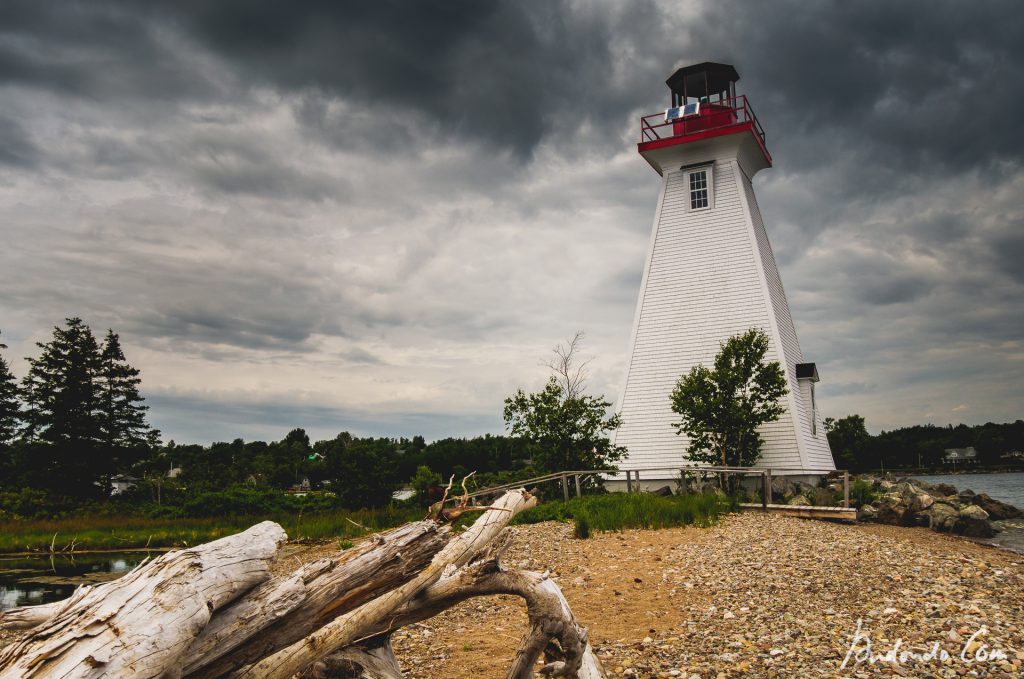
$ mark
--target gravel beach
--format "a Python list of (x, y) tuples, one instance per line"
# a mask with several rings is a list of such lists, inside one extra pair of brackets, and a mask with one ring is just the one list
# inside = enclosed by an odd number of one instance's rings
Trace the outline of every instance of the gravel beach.
[[(610, 675), (649, 677), (723, 677), (1024, 676), (1024, 556), (921, 529), (831, 523), (750, 513), (727, 516), (717, 527), (595, 534), (590, 540), (573, 539), (570, 525), (551, 523), (516, 528), (517, 535), (505, 561), (511, 566), (551, 572), (564, 591), (578, 619), (589, 628), (591, 641)], [(469, 601), (423, 624), (396, 634), (396, 654), (410, 677), (441, 679), (453, 677), (502, 677), (527, 621), (518, 599), (505, 597)], [(840, 672), (860, 619), (875, 655), (884, 655), (902, 638), (894, 662), (856, 663), (856, 653)], [(936, 644), (950, 656), (946, 661), (908, 658), (899, 663), (898, 651), (932, 652)], [(1004, 652), (1007, 659), (979, 661), (996, 650)]]

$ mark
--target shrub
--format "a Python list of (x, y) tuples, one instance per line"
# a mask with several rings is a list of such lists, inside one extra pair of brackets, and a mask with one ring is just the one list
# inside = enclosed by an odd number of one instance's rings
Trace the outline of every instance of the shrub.
[(579, 539), (588, 539), (590, 536), (590, 526), (589, 521), (584, 514), (575, 520), (574, 533), (575, 537)]
[(569, 502), (557, 501), (542, 504), (517, 516), (512, 523), (528, 524), (551, 520), (564, 521), (571, 519), (584, 522), (588, 535), (591, 530), (616, 531), (628, 528), (660, 528), (690, 525), (705, 526), (715, 522), (720, 514), (730, 509), (730, 500), (714, 494), (691, 494), (683, 496), (662, 497), (645, 493), (611, 493), (602, 495), (573, 498)]
[(873, 487), (872, 483), (864, 479), (855, 479), (850, 487), (850, 500), (854, 507), (859, 507), (863, 505), (872, 503), (877, 498), (877, 494)]

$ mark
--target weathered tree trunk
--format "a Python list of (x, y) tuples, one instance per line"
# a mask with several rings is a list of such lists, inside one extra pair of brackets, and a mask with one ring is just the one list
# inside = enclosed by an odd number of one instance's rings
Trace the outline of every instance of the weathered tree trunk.
[[(429, 563), (447, 542), (450, 531), (430, 521), (419, 521), (374, 536), (333, 559), (322, 559), (305, 565), (289, 578), (276, 578), (235, 606), (282, 595), (275, 590), (300, 586), (304, 593), (299, 605), (271, 620), (239, 610), (236, 621), (220, 622), (225, 637), (237, 635), (247, 640), (229, 648), (203, 645), (190, 651), (191, 658), (184, 668), (185, 675), (203, 679), (221, 676), (258, 661), (299, 641), (335, 618), (410, 580)], [(203, 644), (204, 633), (196, 643)], [(230, 608), (224, 617), (232, 615)]]
[(266, 521), (236, 535), (183, 551), (167, 553), (115, 581), (92, 589), (80, 596), (75, 604), (65, 608), (0, 653), (0, 677), (7, 679), (37, 677), (158, 677), (176, 664), (217, 610), (270, 577), (269, 563), (287, 537), (279, 525)]
[(457, 535), (431, 521), (415, 522), (375, 536), (336, 557), (306, 564), (290, 575), (269, 578), (268, 563), (285, 537), (280, 527), (267, 521), (239, 534), (185, 551), (168, 553), (113, 582), (78, 589), (69, 601), (17, 610), (0, 617), (0, 625), (34, 628), (26, 637), (0, 652), (0, 678), (154, 677), (159, 679), (230, 677), (285, 679), (299, 673), (304, 677), (364, 677), (368, 679), (398, 679), (403, 676), (390, 646), (393, 630), (432, 616), (472, 596), (511, 593), (525, 598), (531, 623), (508, 676), (514, 679), (531, 678), (537, 658), (558, 643), (557, 652), (540, 671), (555, 676), (594, 678), (605, 676), (587, 641), (587, 631), (576, 622), (559, 588), (544, 574), (505, 570), (499, 561), (512, 533), (504, 528), (515, 514), (535, 504), (535, 498), (522, 490), (506, 493), (467, 530)]

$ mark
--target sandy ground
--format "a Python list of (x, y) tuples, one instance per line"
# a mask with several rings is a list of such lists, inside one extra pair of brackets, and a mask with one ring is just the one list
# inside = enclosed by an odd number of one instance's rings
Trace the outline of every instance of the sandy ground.
[[(646, 677), (1006, 676), (1024, 677), (1024, 557), (921, 529), (838, 524), (748, 513), (727, 517), (718, 527), (598, 534), (586, 541), (573, 539), (568, 525), (546, 524), (521, 528), (505, 562), (512, 566), (552, 572), (580, 621), (589, 628), (591, 641), (610, 674)], [(396, 634), (395, 649), (410, 678), (502, 677), (525, 626), (525, 613), (515, 598), (472, 600), (422, 625)], [(902, 638), (901, 650), (931, 651), (936, 643), (951, 656), (946, 662), (909, 658), (904, 662), (857, 662), (855, 654), (841, 673), (839, 668), (852, 643), (859, 619), (877, 654), (886, 654)], [(979, 661), (987, 652), (974, 648), (966, 654), (973, 664), (960, 659), (973, 634), (984, 627), (986, 631), (974, 639), (1005, 653), (1007, 659)]]
[[(1024, 556), (919, 529), (832, 523), (749, 513), (728, 516), (716, 527), (596, 534), (587, 540), (573, 539), (570, 525), (551, 523), (520, 527), (505, 560), (506, 566), (551, 573), (565, 593), (578, 620), (590, 629), (590, 640), (611, 676), (702, 678), (737, 677), (1024, 676)], [(502, 677), (526, 628), (525, 610), (514, 596), (473, 599), (425, 623), (396, 632), (394, 645), (400, 662), (410, 678)], [(290, 570), (336, 549), (335, 545), (290, 545), (274, 570)], [(839, 669), (854, 640), (859, 620), (863, 631), (856, 648), (861, 658), (868, 638), (874, 654), (885, 655), (899, 643), (895, 657), (871, 663), (852, 654), (845, 669)], [(936, 649), (949, 655), (946, 660), (909, 656), (900, 661), (899, 650), (921, 655)]]

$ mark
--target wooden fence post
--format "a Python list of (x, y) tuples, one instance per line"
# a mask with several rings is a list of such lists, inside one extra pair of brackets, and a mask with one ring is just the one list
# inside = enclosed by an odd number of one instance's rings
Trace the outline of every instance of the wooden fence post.
[(630, 470), (626, 470), (626, 475), (627, 493), (632, 493), (632, 480), (631, 476), (632, 472)]
[(766, 470), (766, 491), (765, 495), (767, 504), (773, 504), (772, 491), (772, 473), (770, 468)]
[(581, 497), (581, 488), (580, 475), (576, 474), (578, 475), (574, 475), (575, 487), (577, 497)]
[(567, 503), (569, 499), (569, 491), (568, 486), (567, 477), (564, 473), (561, 477), (561, 482), (564, 500)]
[(768, 506), (767, 508), (770, 491), (770, 478), (768, 472), (763, 472), (762, 475), (763, 488), (762, 499), (762, 504), (763, 510), (767, 512)]
[(844, 508), (849, 508), (850, 504), (849, 500), (850, 498), (849, 475), (849, 471), (844, 471)]

